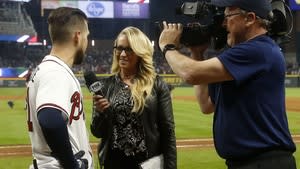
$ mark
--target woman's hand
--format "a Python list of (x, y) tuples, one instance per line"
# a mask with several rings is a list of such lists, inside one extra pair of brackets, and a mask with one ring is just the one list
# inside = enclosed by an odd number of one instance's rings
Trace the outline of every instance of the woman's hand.
[(95, 108), (96, 111), (98, 112), (102, 112), (110, 106), (110, 104), (107, 99), (100, 95), (94, 95), (93, 97), (93, 101)]

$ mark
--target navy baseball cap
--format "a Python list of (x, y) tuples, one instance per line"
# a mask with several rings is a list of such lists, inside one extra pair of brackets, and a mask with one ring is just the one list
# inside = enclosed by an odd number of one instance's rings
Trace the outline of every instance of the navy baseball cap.
[(249, 12), (253, 12), (260, 17), (264, 19), (269, 19), (270, 17), (270, 13), (272, 10), (271, 4), (269, 0), (211, 0), (211, 4), (220, 7), (232, 7), (230, 6), (238, 7), (244, 10)]

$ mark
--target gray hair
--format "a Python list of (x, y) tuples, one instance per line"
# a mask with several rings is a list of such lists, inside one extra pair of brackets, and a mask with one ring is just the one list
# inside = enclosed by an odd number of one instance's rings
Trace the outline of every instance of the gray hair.
[[(260, 17), (257, 15), (256, 16), (256, 17), (260, 25), (261, 26), (267, 29), (269, 28), (271, 21), (267, 19), (264, 19)], [(241, 9), (240, 8), (240, 12), (244, 15), (245, 15), (250, 11), (248, 11)]]

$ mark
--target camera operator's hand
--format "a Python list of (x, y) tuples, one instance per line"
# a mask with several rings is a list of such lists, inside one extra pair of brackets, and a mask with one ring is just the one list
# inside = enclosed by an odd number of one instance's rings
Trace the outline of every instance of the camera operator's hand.
[(159, 40), (159, 46), (162, 51), (163, 51), (164, 46), (168, 44), (173, 44), (178, 47), (180, 43), (180, 39), (183, 28), (182, 24), (178, 23), (169, 23), (167, 24), (165, 20), (163, 23), (163, 31), (161, 33)]

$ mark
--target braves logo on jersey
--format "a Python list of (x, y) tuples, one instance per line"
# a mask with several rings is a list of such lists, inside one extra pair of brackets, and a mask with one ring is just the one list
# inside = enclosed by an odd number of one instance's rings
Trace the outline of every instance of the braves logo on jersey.
[(84, 118), (83, 107), (81, 96), (79, 92), (77, 90), (71, 97), (70, 101), (72, 105), (71, 108), (70, 117), (69, 117), (70, 119), (69, 124), (71, 125), (73, 120), (79, 120), (81, 115), (83, 114), (83, 118)]

